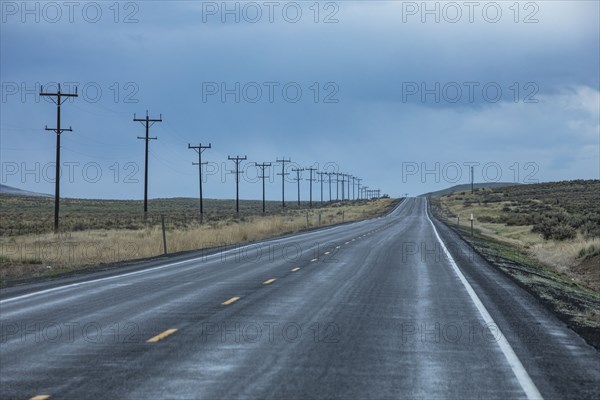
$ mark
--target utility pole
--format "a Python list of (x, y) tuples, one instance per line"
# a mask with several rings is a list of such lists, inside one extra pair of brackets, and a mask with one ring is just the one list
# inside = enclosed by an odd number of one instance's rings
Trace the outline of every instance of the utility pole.
[(320, 178), (320, 198), (321, 206), (323, 203), (323, 176), (328, 174), (325, 172), (317, 172)]
[(203, 223), (203, 195), (202, 172), (202, 165), (206, 165), (207, 162), (202, 163), (202, 152), (207, 149), (211, 149), (211, 143), (207, 146), (202, 146), (201, 143), (197, 146), (191, 146), (191, 144), (188, 144), (188, 149), (193, 149), (197, 152), (198, 156), (198, 163), (192, 163), (192, 165), (198, 165), (199, 175), (199, 199), (200, 223)]
[(236, 166), (235, 172), (234, 172), (236, 176), (236, 213), (238, 217), (239, 215), (239, 175), (240, 173), (239, 168), (240, 162), (246, 160), (247, 158), (246, 156), (242, 157), (239, 156), (235, 157), (228, 156), (228, 160), (234, 161), (234, 162)]
[(328, 177), (329, 195), (329, 202), (333, 201), (332, 200), (332, 190), (331, 185), (332, 181), (331, 180), (333, 173), (327, 173)]
[(298, 188), (298, 199), (297, 203), (299, 207), (300, 204), (300, 180), (301, 180), (300, 176), (300, 172), (305, 170), (302, 168), (292, 168), (292, 172), (296, 172), (297, 177), (296, 177)]
[(471, 189), (471, 194), (475, 193), (474, 192), (474, 167), (472, 166), (470, 167), (470, 171)]
[(261, 168), (261, 176), (258, 177), (262, 179), (262, 211), (264, 215), (266, 210), (265, 203), (265, 179), (269, 177), (265, 174), (265, 168), (271, 166), (271, 163), (265, 163), (267, 162), (259, 164), (260, 163), (255, 163), (255, 166)]
[(75, 89), (75, 94), (61, 93), (61, 88), (59, 83), (57, 93), (44, 92), (42, 85), (40, 89), (40, 96), (45, 96), (50, 97), (53, 102), (57, 105), (57, 123), (56, 128), (51, 128), (45, 127), (45, 131), (52, 131), (56, 133), (56, 161), (55, 184), (55, 199), (54, 222), (54, 232), (59, 233), (60, 184), (60, 138), (62, 132), (72, 132), (72, 128), (61, 128), (61, 106), (69, 97), (78, 97), (77, 90), (77, 86)]
[(355, 182), (357, 178), (354, 175), (352, 178), (352, 199), (355, 200), (356, 200), (355, 191)]
[(357, 189), (358, 193), (357, 192), (358, 196), (359, 201), (361, 198), (361, 188), (360, 184), (363, 179), (361, 178), (357, 178), (358, 184), (358, 191)]
[(310, 175), (309, 178), (309, 202), (309, 208), (312, 208), (312, 188), (313, 176), (313, 172), (317, 170), (316, 168), (310, 167), (305, 169), (308, 170)]
[(282, 164), (282, 172), (277, 174), (282, 176), (282, 211), (285, 207), (285, 176), (290, 174), (286, 172), (285, 168), (285, 164), (287, 161), (287, 163), (291, 162), (291, 159), (285, 159), (285, 157), (280, 160), (281, 159), (276, 159), (276, 163), (277, 162)]
[(342, 189), (341, 198), (343, 202), (345, 199), (345, 180), (346, 174), (341, 174), (342, 177), (341, 186)]
[(336, 177), (336, 201), (339, 201), (339, 173), (335, 173)]
[(345, 175), (347, 176), (347, 186), (348, 184), (347, 189), (348, 187), (347, 194), (347, 200), (350, 200), (350, 178), (353, 176), (349, 174)]
[(148, 183), (148, 160), (149, 144), (149, 140), (157, 140), (157, 137), (149, 137), (149, 128), (157, 122), (162, 122), (162, 115), (161, 113), (159, 119), (150, 119), (148, 115), (148, 111), (146, 109), (146, 118), (137, 118), (135, 113), (133, 121), (136, 122), (141, 122), (145, 127), (145, 137), (137, 137), (137, 139), (145, 140), (145, 169), (144, 192), (144, 219), (148, 218), (147, 217), (147, 205)]

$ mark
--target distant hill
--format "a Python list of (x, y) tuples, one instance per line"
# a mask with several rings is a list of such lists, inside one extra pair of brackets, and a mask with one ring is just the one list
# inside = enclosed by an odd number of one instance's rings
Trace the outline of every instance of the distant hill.
[[(456, 185), (449, 188), (433, 192), (426, 193), (419, 196), (420, 197), (433, 197), (435, 198), (450, 194), (455, 192), (470, 191), (472, 185), (468, 184), (463, 184), (459, 185)], [(490, 182), (486, 183), (476, 183), (472, 186), (476, 189), (483, 188), (498, 188), (503, 187), (520, 185), (519, 183), (509, 182)]]
[(20, 196), (43, 197), (52, 197), (51, 195), (47, 194), (40, 193), (28, 191), (20, 189), (5, 185), (0, 184), (0, 195), (11, 195)]

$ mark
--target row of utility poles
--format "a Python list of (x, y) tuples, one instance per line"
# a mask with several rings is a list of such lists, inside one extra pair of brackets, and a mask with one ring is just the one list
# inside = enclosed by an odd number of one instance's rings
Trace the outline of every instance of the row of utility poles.
[[(320, 203), (324, 202), (323, 189), (324, 177), (327, 176), (329, 188), (329, 201), (333, 201), (331, 185), (335, 176), (336, 190), (336, 200), (340, 200), (339, 195), (339, 184), (341, 183), (342, 192), (341, 200), (356, 200), (380, 197), (380, 191), (371, 189), (365, 186), (361, 186), (361, 179), (351, 175), (333, 172), (318, 171), (317, 168), (310, 167), (306, 168), (292, 168), (292, 172), (296, 172), (296, 179), (298, 187), (298, 205), (300, 205), (300, 184), (302, 171), (309, 171), (309, 208), (313, 207), (313, 184), (315, 174), (319, 176), (320, 185)], [(69, 98), (79, 97), (75, 87), (75, 93), (62, 93), (60, 83), (56, 92), (45, 92), (41, 86), (40, 96), (49, 97), (57, 106), (57, 117), (56, 128), (45, 128), (46, 131), (52, 131), (56, 133), (56, 160), (54, 228), (55, 233), (59, 233), (60, 189), (60, 163), (61, 133), (66, 132), (72, 132), (72, 128), (62, 128), (61, 123), (61, 106)], [(144, 189), (144, 218), (147, 218), (148, 208), (148, 168), (149, 142), (159, 138), (150, 136), (150, 129), (153, 125), (162, 121), (162, 114), (157, 118), (151, 118), (146, 110), (146, 116), (139, 119), (135, 113), (132, 121), (141, 123), (145, 129), (145, 136), (136, 137), (145, 142)], [(202, 161), (202, 155), (205, 150), (212, 148), (211, 144), (205, 145), (199, 144), (197, 145), (188, 144), (188, 149), (193, 149), (198, 154), (198, 162), (193, 162), (193, 166), (198, 166), (199, 178), (199, 219), (202, 224), (204, 215), (203, 198), (203, 185), (202, 166), (208, 163)], [(228, 160), (235, 162), (235, 171), (230, 171), (236, 175), (236, 213), (239, 214), (239, 189), (240, 163), (247, 160), (247, 156), (229, 156)], [(270, 177), (266, 173), (266, 168), (271, 166), (271, 162), (255, 163), (255, 167), (262, 169), (259, 178), (262, 179), (262, 212), (266, 213), (265, 180)], [(286, 208), (285, 197), (285, 177), (290, 174), (286, 169), (286, 164), (291, 163), (291, 159), (283, 158), (274, 160), (282, 165), (281, 173), (276, 173), (282, 177), (282, 209)], [(352, 181), (352, 195), (350, 195), (350, 181)], [(355, 188), (358, 183), (358, 194), (356, 197)], [(347, 183), (347, 192), (344, 188)]]

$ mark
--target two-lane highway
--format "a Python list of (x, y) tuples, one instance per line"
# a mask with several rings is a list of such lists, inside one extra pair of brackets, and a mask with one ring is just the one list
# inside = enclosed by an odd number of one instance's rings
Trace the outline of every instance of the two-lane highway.
[(45, 395), (54, 398), (180, 398), (184, 399), (255, 398), (297, 399), (306, 398), (461, 398), (599, 398), (600, 362), (599, 354), (515, 284), (472, 252), (447, 228), (429, 216), (426, 199), (410, 198), (385, 217), (314, 231), (263, 242), (197, 258), (156, 262), (146, 268), (107, 275), (92, 274), (84, 279), (60, 281), (45, 287), (6, 288), (0, 294), (0, 398), (24, 399)]

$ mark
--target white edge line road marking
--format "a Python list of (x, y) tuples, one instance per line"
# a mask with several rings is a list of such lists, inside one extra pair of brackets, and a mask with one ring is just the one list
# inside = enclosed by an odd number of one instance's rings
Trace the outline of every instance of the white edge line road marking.
[[(269, 243), (273, 242), (284, 241), (294, 238), (313, 235), (357, 224), (361, 224), (370, 221), (368, 220), (355, 221), (345, 225), (334, 226), (334, 227), (303, 233), (287, 238), (275, 238), (266, 240), (262, 242), (249, 244), (241, 247), (234, 248), (209, 255), (167, 264), (157, 266), (127, 273), (119, 274), (107, 277), (89, 280), (60, 286), (55, 287), (14, 297), (0, 300), (0, 304), (4, 304), (15, 301), (24, 299), (35, 296), (89, 284), (141, 274), (182, 264), (194, 262), (201, 260), (205, 260), (226, 254), (259, 244)], [(407, 203), (403, 202), (391, 212), (396, 210)]]
[(537, 388), (508, 341), (483, 304), (475, 292), (462, 273), (440, 237), (435, 226), (429, 216), (427, 206), (427, 201), (425, 201), (425, 213), (432, 227), (436, 237), (440, 244), (452, 268), (460, 280), (480, 314), (486, 324), (495, 326), (498, 330), (499, 338), (496, 342), (500, 348), (528, 399), (544, 399)]

